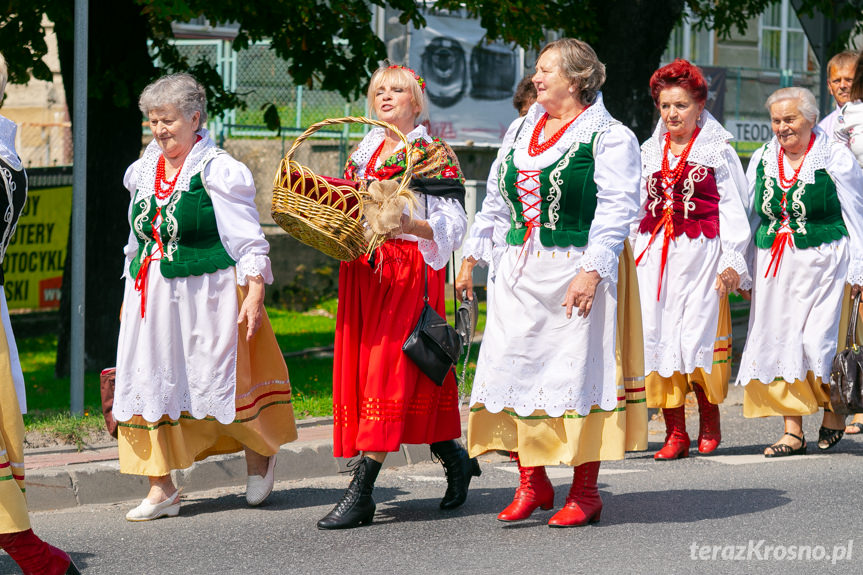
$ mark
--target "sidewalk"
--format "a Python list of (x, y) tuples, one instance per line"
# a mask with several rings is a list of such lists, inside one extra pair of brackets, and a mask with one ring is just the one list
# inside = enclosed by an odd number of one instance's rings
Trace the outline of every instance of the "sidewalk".
[[(118, 453), (116, 442), (104, 445), (90, 446), (79, 452), (74, 447), (34, 449), (25, 451), (26, 483), (29, 510), (53, 510), (90, 504), (134, 501), (143, 497), (148, 489), (147, 477), (121, 474), (119, 470)], [(346, 469), (347, 459), (335, 459), (332, 454), (332, 418), (316, 418), (297, 421), (298, 439), (281, 447), (274, 475), (277, 481), (336, 475)], [(186, 493), (222, 487), (243, 487), (246, 482), (246, 469), (243, 453), (209, 457), (187, 469), (174, 472), (175, 483)], [(387, 457), (385, 467), (401, 466), (431, 460), (428, 445), (408, 445)], [(462, 406), (462, 427), (466, 428), (468, 407)]]

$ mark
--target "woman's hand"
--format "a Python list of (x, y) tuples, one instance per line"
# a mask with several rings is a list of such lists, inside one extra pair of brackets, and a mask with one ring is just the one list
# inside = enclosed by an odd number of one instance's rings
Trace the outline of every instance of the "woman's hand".
[(578, 316), (587, 317), (592, 307), (597, 286), (601, 280), (599, 273), (593, 270), (587, 272), (582, 269), (570, 283), (567, 289), (566, 295), (562, 306), (566, 308), (566, 317), (571, 319), (573, 306), (579, 309)]
[(241, 324), (245, 321), (247, 322), (246, 337), (246, 341), (251, 341), (261, 325), (264, 312), (264, 299), (265, 291), (263, 279), (261, 275), (248, 278), (248, 286), (244, 289), (245, 297), (239, 313), (237, 323)]
[(427, 220), (417, 219), (412, 219), (410, 215), (404, 212), (401, 217), (401, 231), (399, 231), (397, 235), (402, 233), (416, 236), (416, 237), (429, 240), (434, 240), (434, 234)]
[(863, 286), (862, 286), (858, 284), (853, 284), (851, 288), (851, 297), (853, 298), (855, 297), (863, 291)]
[(719, 293), (718, 295), (720, 299), (724, 298), (729, 294), (734, 292), (740, 286), (740, 276), (734, 269), (729, 267), (719, 274), (717, 276), (715, 283), (715, 288)]
[(455, 281), (455, 289), (458, 294), (467, 293), (467, 298), (472, 301), (474, 297), (472, 278), (472, 271), (477, 262), (471, 255), (470, 257), (463, 259), (461, 266)]

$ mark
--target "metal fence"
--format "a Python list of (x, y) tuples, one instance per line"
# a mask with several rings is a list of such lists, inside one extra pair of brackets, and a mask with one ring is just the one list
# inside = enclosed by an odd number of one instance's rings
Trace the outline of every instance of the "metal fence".
[[(365, 99), (349, 100), (337, 93), (297, 85), (291, 80), (287, 63), (276, 56), (267, 42), (257, 43), (240, 52), (232, 50), (230, 41), (215, 39), (179, 39), (176, 44), (181, 53), (193, 63), (203, 58), (215, 67), (223, 79), (225, 88), (239, 93), (245, 102), (245, 108), (232, 110), (211, 118), (209, 126), (215, 138), (222, 144), (228, 139), (281, 138), (283, 154), (291, 140), (313, 123), (327, 118), (351, 115), (365, 115)], [(807, 86), (818, 96), (818, 75), (814, 73), (781, 74), (777, 71), (738, 67), (727, 68), (724, 111), (724, 123), (736, 138), (735, 147), (742, 156), (747, 156), (772, 134), (769, 129), (769, 117), (763, 103), (772, 91), (784, 85)], [(72, 141), (69, 121), (44, 121), (20, 123), (17, 145), (27, 167), (67, 165), (72, 162)], [(343, 162), (351, 144), (369, 131), (366, 125), (346, 125), (341, 128), (318, 132), (314, 137), (338, 140)], [(264, 107), (271, 104), (276, 107), (282, 128), (280, 137), (267, 128), (264, 119)], [(64, 118), (64, 114), (52, 113), (47, 116)]]

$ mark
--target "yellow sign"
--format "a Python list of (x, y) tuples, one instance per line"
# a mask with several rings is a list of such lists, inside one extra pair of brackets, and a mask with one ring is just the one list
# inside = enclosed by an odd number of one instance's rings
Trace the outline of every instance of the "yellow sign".
[(4, 287), (9, 309), (59, 308), (62, 279), (66, 256), (72, 204), (72, 186), (50, 188), (30, 189), (28, 199), (20, 217), (3, 262), (5, 277)]

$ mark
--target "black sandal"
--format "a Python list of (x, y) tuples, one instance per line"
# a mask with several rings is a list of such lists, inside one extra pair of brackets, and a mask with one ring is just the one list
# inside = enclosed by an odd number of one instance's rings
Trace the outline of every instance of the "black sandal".
[(798, 436), (788, 432), (783, 433), (800, 441), (801, 445), (799, 448), (795, 449), (786, 444), (777, 443), (768, 447), (773, 450), (772, 453), (765, 453), (764, 456), (768, 458), (792, 456), (795, 455), (806, 455), (807, 445), (805, 440), (805, 436)]
[(821, 426), (819, 430), (819, 437), (818, 446), (819, 450), (824, 451), (828, 450), (835, 446), (840, 441), (844, 435), (844, 429), (832, 429)]
[(857, 431), (849, 432), (845, 432), (850, 435), (855, 435), (863, 433), (863, 423), (859, 422), (853, 422), (853, 421), (846, 427), (851, 427), (856, 428)]

